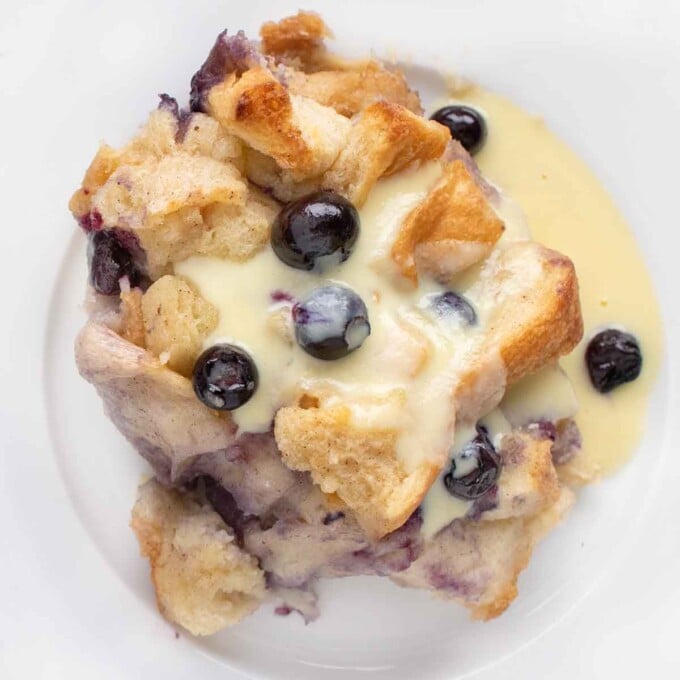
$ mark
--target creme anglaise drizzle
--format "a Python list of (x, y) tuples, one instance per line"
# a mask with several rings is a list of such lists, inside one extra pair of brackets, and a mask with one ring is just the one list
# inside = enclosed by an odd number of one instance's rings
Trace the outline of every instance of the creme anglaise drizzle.
[[(484, 337), (484, 322), (491, 305), (501, 303), (502, 295), (490, 295), (494, 280), (482, 275), (464, 291), (478, 313), (479, 323), (472, 327), (442, 321), (424, 307), (425, 296), (444, 289), (438, 283), (422, 278), (417, 289), (395, 277), (387, 252), (393, 236), (403, 219), (424, 197), (440, 176), (441, 166), (432, 162), (378, 182), (360, 212), (361, 225), (359, 238), (350, 259), (322, 275), (292, 269), (279, 261), (269, 246), (247, 262), (236, 263), (210, 257), (193, 257), (175, 266), (175, 272), (191, 281), (219, 311), (219, 325), (206, 341), (206, 346), (225, 341), (240, 345), (250, 353), (258, 368), (261, 383), (251, 400), (231, 414), (243, 431), (264, 431), (270, 428), (276, 409), (292, 402), (299, 393), (309, 391), (322, 396), (325, 404), (340, 402), (350, 407), (355, 422), (364, 426), (394, 427), (399, 433), (396, 449), (408, 470), (429, 458), (442, 463), (448, 456), (455, 417), (452, 401), (453, 390)], [(286, 303), (274, 302), (274, 296), (300, 298), (314, 288), (333, 281), (354, 288), (367, 305), (372, 332), (360, 349), (340, 360), (327, 362), (310, 357), (295, 344), (286, 330)], [(504, 369), (501, 361), (490, 358), (485, 364), (492, 383), (504, 386)], [(528, 269), (527, 276), (538, 276), (539, 272)]]
[[(438, 107), (458, 100), (483, 111), (490, 131), (485, 145), (475, 158), (485, 177), (508, 193), (516, 203), (506, 202), (506, 212), (520, 211), (505, 224), (518, 228), (525, 220), (535, 239), (568, 255), (576, 265), (585, 330), (584, 338), (574, 351), (560, 362), (566, 377), (556, 368), (545, 369), (510, 388), (498, 408), (482, 419), (496, 443), (512, 427), (543, 419), (550, 420), (575, 416), (583, 439), (583, 450), (579, 457), (589, 473), (611, 474), (630, 458), (644, 430), (649, 397), (659, 366), (662, 349), (660, 313), (650, 279), (631, 232), (603, 186), (580, 158), (547, 128), (543, 120), (529, 114), (502, 97), (475, 86), (467, 86), (456, 92), (453, 99), (436, 103)], [(599, 394), (590, 384), (583, 357), (588, 340), (599, 330), (612, 326), (626, 329), (637, 337), (643, 352), (643, 371), (635, 382), (623, 385), (606, 395)], [(424, 533), (428, 536), (469, 510), (469, 503), (451, 497), (438, 480), (424, 499)], [(455, 433), (452, 455), (475, 434), (468, 424)]]

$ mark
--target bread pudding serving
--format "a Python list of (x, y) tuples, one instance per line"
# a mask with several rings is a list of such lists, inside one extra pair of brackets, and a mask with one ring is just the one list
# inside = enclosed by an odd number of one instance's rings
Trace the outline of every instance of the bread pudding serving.
[[(374, 59), (347, 61), (327, 51), (328, 28), (317, 15), (304, 12), (261, 27), (259, 42), (224, 30), (192, 79), (187, 107), (165, 93), (137, 135), (122, 149), (100, 146), (69, 206), (88, 238), (88, 321), (76, 340), (78, 370), (97, 390), (112, 421), (150, 466), (154, 476), (140, 486), (131, 524), (149, 564), (159, 607), (166, 618), (197, 635), (211, 634), (237, 622), (266, 602), (280, 615), (298, 611), (309, 621), (319, 615), (314, 584), (322, 578), (372, 574), (458, 602), (480, 620), (499, 616), (517, 595), (517, 580), (538, 541), (564, 517), (575, 500), (573, 489), (597, 474), (579, 462), (582, 440), (574, 418), (578, 405), (558, 360), (573, 350), (584, 334), (577, 279), (571, 259), (532, 240), (513, 200), (482, 176), (473, 157), (493, 132), (476, 109), (453, 103), (425, 117), (418, 95), (399, 71)], [(635, 337), (609, 328), (591, 340), (587, 360), (594, 386), (604, 392), (637, 377), (642, 363)]]

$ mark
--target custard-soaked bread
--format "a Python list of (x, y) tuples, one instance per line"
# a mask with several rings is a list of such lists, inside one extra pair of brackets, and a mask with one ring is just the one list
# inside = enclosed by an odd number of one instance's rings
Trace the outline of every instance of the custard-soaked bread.
[(417, 283), (418, 270), (444, 282), (449, 281), (454, 274), (487, 257), (504, 230), (503, 224), (489, 204), (480, 187), (462, 161), (457, 160), (444, 166), (441, 178), (423, 201), (409, 214), (400, 227), (390, 252), (402, 275)]
[(391, 576), (392, 580), (403, 586), (428, 589), (441, 598), (455, 600), (470, 610), (474, 618), (488, 620), (501, 614), (517, 596), (517, 577), (526, 566), (536, 545), (567, 513), (573, 504), (574, 496), (570, 490), (563, 487), (556, 501), (538, 515), (489, 522), (455, 521), (427, 542), (421, 555), (405, 570)]
[(154, 282), (144, 295), (141, 302), (145, 336), (145, 347), (156, 356), (166, 355), (168, 367), (180, 374), (188, 376), (192, 373), (194, 363), (201, 350), (203, 340), (216, 327), (218, 320), (217, 310), (192, 289), (186, 282), (176, 276), (166, 275)]
[(211, 89), (208, 95), (208, 110), (228, 132), (237, 136), (254, 149), (273, 158), (280, 167), (288, 172), (297, 180), (318, 176), (331, 166), (345, 142), (350, 126), (349, 122), (332, 108), (324, 106), (309, 98), (291, 94), (267, 69), (256, 67), (248, 70), (240, 76), (234, 73), (228, 75), (222, 82)]
[(354, 511), (361, 526), (369, 535), (378, 538), (401, 526), (414, 510), (414, 498), (420, 499), (439, 472), (435, 464), (425, 464), (410, 472), (406, 470), (397, 456), (396, 447), (397, 432), (390, 427), (370, 429), (354, 422), (351, 411), (346, 406), (332, 406), (325, 408), (284, 407), (278, 411), (275, 421), (275, 437), (285, 462), (291, 468), (310, 472), (313, 479), (325, 493), (336, 493)]
[[(456, 418), (466, 422), (475, 422), (501, 400), (505, 386), (550, 363), (573, 349), (583, 333), (574, 269), (569, 260), (533, 242), (521, 242), (512, 245), (488, 262), (478, 281), (468, 292), (483, 314), (481, 321), (486, 328), (475, 345), (461, 359), (463, 364), (453, 367), (460, 381), (451, 387), (451, 426)], [(396, 529), (415, 511), (441, 468), (445, 452), (424, 452), (420, 464), (412, 471), (407, 471), (397, 453), (398, 426), (371, 429), (353, 420), (350, 409), (321, 403), (318, 408), (309, 409), (293, 406), (280, 409), (275, 418), (275, 436), (285, 462), (294, 469), (310, 472), (315, 482), (328, 492), (335, 492), (355, 513), (359, 522), (372, 536), (380, 537)], [(538, 485), (545, 481), (547, 460), (544, 455), (536, 473)], [(507, 381), (499, 380), (497, 365), (499, 359)]]
[(208, 635), (239, 621), (257, 608), (265, 596), (265, 578), (254, 557), (242, 551), (236, 544), (234, 535), (216, 512), (192, 499), (189, 494), (163, 488), (157, 481), (153, 480), (140, 487), (138, 499), (132, 513), (131, 525), (137, 536), (142, 555), (149, 559), (159, 609), (169, 621), (179, 624), (195, 635)]
[(532, 516), (545, 510), (556, 502), (560, 494), (560, 485), (551, 454), (552, 441), (548, 439), (537, 439), (526, 433), (513, 432), (504, 435), (499, 451), (503, 464), (501, 476), (498, 481), (494, 506), (481, 514), (481, 519), (485, 521), (501, 520), (521, 516)]

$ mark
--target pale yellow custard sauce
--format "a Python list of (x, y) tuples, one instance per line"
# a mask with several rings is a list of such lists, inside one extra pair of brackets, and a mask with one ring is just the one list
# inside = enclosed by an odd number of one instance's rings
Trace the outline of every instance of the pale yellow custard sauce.
[[(649, 395), (659, 368), (662, 351), (662, 330), (659, 309), (650, 278), (631, 231), (606, 191), (586, 164), (564, 143), (550, 131), (543, 120), (527, 113), (506, 99), (477, 87), (468, 87), (455, 98), (483, 111), (490, 131), (485, 146), (475, 157), (484, 175), (516, 201), (525, 213), (533, 238), (569, 256), (575, 264), (578, 277), (585, 332), (582, 343), (561, 363), (573, 385), (578, 403), (576, 419), (583, 437), (583, 455), (598, 466), (603, 474), (613, 472), (628, 459), (638, 444), (645, 425)], [(603, 327), (620, 327), (637, 337), (643, 354), (642, 374), (635, 382), (620, 386), (606, 396), (593, 390), (585, 368), (584, 353), (589, 338)]]

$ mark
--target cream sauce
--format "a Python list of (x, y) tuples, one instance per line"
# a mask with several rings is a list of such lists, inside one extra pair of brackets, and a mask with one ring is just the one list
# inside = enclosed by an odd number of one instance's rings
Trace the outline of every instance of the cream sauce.
[[(409, 470), (428, 458), (441, 464), (475, 434), (468, 423), (460, 423), (455, 430), (450, 395), (462, 368), (482, 337), (488, 304), (477, 266), (457, 282), (476, 307), (481, 321), (479, 328), (444, 327), (423, 311), (423, 299), (441, 287), (422, 278), (418, 290), (403, 286), (393, 272), (388, 253), (393, 234), (409, 211), (420, 202), (440, 175), (440, 165), (434, 163), (379, 181), (361, 212), (361, 234), (350, 260), (321, 276), (295, 270), (283, 265), (268, 247), (246, 263), (232, 263), (211, 257), (194, 257), (175, 266), (175, 272), (193, 282), (203, 296), (220, 310), (219, 326), (204, 344), (226, 341), (241, 345), (252, 354), (260, 373), (260, 386), (251, 401), (231, 414), (240, 429), (266, 431), (276, 410), (307, 390), (329, 403), (348, 405), (357, 424), (369, 427), (377, 425), (399, 429), (398, 451)], [(504, 199), (496, 208), (508, 227), (500, 243), (527, 238), (530, 232), (538, 240), (567, 254), (576, 262), (587, 337), (562, 364), (573, 386), (553, 367), (512, 387), (501, 404), (483, 419), (496, 443), (510, 427), (533, 419), (571, 417), (580, 403), (576, 417), (584, 438), (584, 456), (604, 472), (613, 470), (631, 455), (643, 429), (648, 396), (658, 366), (661, 349), (659, 315), (651, 284), (631, 234), (607, 194), (587, 167), (539, 121), (500, 97), (476, 88), (468, 88), (456, 97), (480, 108), (487, 117), (490, 137), (476, 158), (484, 175), (515, 200)], [(305, 354), (293, 341), (286, 303), (274, 303), (270, 294), (279, 289), (298, 298), (330, 280), (356, 289), (368, 307), (372, 331), (360, 350), (337, 362), (321, 362)], [(595, 331), (606, 325), (624, 326), (641, 341), (645, 364), (641, 379), (604, 397), (591, 388), (583, 362), (584, 343)], [(467, 512), (470, 504), (451, 498), (438, 479), (424, 500), (426, 535)], [(501, 369), (489, 376), (490, 383), (504, 383)], [(617, 258), (602, 258), (614, 245)]]
[[(193, 257), (175, 266), (175, 272), (195, 284), (202, 296), (219, 309), (219, 325), (206, 341), (206, 347), (223, 340), (241, 346), (251, 354), (259, 370), (260, 384), (251, 400), (231, 414), (238, 426), (245, 431), (267, 431), (277, 409), (295, 401), (295, 396), (307, 391), (321, 399), (322, 405), (341, 404), (348, 406), (358, 426), (392, 427), (398, 432), (397, 452), (408, 471), (428, 460), (442, 466), (449, 452), (455, 417), (452, 399), (461, 374), (478, 361), (478, 350), (484, 339), (485, 319), (510, 291), (496, 291), (493, 275), (483, 275), (465, 292), (478, 313), (479, 324), (470, 327), (440, 319), (426, 310), (425, 298), (443, 287), (422, 277), (417, 289), (396, 276), (389, 255), (389, 245), (403, 218), (421, 201), (442, 173), (439, 163), (431, 163), (379, 181), (360, 211), (361, 227), (358, 241), (349, 260), (321, 275), (292, 269), (279, 261), (269, 246), (248, 262), (236, 263), (210, 257)], [(368, 309), (372, 332), (360, 349), (340, 360), (326, 362), (310, 357), (293, 342), (280, 304), (273, 304), (271, 294), (278, 289), (299, 299), (313, 288), (331, 281), (350, 286), (362, 297)], [(485, 357), (485, 386), (498, 386), (494, 407), (502, 393), (506, 374), (499, 357)], [(487, 266), (492, 269), (495, 260), (491, 257)], [(532, 274), (538, 279), (538, 269)]]
[[(528, 114), (504, 98), (475, 86), (456, 93), (456, 99), (477, 107), (486, 115), (489, 131), (485, 146), (476, 157), (483, 174), (510, 195), (523, 208), (534, 239), (566, 254), (574, 261), (578, 275), (585, 330), (584, 340), (561, 363), (573, 386), (580, 407), (576, 419), (583, 437), (584, 454), (606, 474), (614, 471), (627, 460), (635, 449), (644, 430), (649, 397), (658, 370), (662, 352), (662, 332), (659, 308), (650, 279), (632, 233), (610, 197), (593, 173), (577, 155), (549, 130), (543, 120)], [(598, 394), (590, 384), (583, 359), (586, 343), (598, 330), (611, 326), (622, 327), (638, 337), (643, 355), (643, 369), (640, 378), (605, 395)]]

